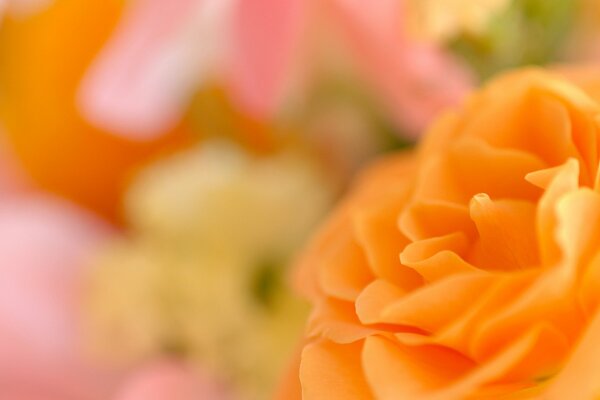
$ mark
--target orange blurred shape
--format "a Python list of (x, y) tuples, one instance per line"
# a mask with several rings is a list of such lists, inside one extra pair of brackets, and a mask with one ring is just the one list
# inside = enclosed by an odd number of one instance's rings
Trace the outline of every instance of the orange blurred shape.
[(192, 142), (193, 137), (182, 125), (157, 140), (146, 142), (133, 142), (94, 128), (82, 118), (76, 108), (75, 99), (79, 83), (89, 64), (111, 33), (119, 17), (124, 2), (120, 0), (56, 0), (47, 10), (22, 20), (5, 20), (0, 30), (0, 117), (16, 153), (27, 172), (42, 188), (66, 197), (114, 221), (120, 221), (120, 198), (130, 178), (139, 167), (166, 153), (173, 151)]

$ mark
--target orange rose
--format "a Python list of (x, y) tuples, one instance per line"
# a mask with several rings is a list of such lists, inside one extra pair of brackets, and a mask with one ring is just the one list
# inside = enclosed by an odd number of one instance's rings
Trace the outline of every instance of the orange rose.
[(415, 154), (401, 154), (379, 162), (362, 176), (350, 197), (327, 222), (302, 258), (297, 281), (302, 291), (315, 304), (308, 328), (308, 343), (301, 354), (300, 377), (304, 399), (408, 399), (598, 399), (600, 392), (600, 180), (597, 169), (600, 155), (600, 104), (573, 82), (598, 82), (588, 76), (580, 80), (572, 70), (563, 76), (538, 70), (523, 70), (499, 78), (471, 97), (462, 107), (441, 117), (431, 128)]

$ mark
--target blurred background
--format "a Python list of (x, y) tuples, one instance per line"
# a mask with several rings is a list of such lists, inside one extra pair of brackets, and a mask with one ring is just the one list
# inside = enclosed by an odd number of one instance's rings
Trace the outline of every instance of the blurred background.
[(90, 400), (207, 399), (267, 399), (273, 396), (299, 345), (309, 306), (295, 295), (291, 278), (294, 258), (364, 164), (383, 153), (413, 147), (432, 120), (464, 99), (472, 88), (499, 71), (525, 65), (556, 66), (570, 61), (593, 65), (600, 60), (600, 0), (378, 0), (367, 3), (357, 0), (0, 0), (0, 399)]

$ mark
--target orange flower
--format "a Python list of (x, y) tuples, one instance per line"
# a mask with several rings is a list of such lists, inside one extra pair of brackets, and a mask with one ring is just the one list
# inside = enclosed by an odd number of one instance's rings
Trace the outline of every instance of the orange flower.
[(304, 399), (558, 399), (597, 399), (600, 392), (600, 178), (598, 170), (600, 151), (600, 104), (573, 82), (594, 82), (589, 76), (579, 80), (571, 69), (566, 76), (538, 70), (525, 70), (502, 76), (471, 97), (460, 109), (445, 114), (433, 125), (415, 154), (401, 154), (379, 162), (364, 174), (345, 203), (332, 215), (301, 259), (297, 283), (314, 305), (308, 328), (308, 342), (301, 356), (300, 377)]

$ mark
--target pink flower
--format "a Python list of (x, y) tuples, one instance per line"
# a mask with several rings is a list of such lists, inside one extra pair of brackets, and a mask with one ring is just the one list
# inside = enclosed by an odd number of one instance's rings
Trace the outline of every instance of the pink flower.
[(3, 278), (0, 283), (0, 398), (5, 398), (3, 392), (22, 395), (55, 394), (57, 399), (106, 399), (107, 383), (115, 379), (106, 371), (102, 371), (95, 367), (84, 356), (78, 322), (78, 301), (81, 297), (84, 274), (83, 263), (85, 257), (99, 241), (108, 235), (109, 229), (98, 221), (60, 200), (40, 195), (27, 194), (0, 201), (0, 274)]
[(115, 33), (83, 81), (80, 100), (83, 113), (97, 125), (141, 140), (159, 135), (180, 120), (195, 89), (204, 82), (216, 77), (225, 83), (233, 100), (250, 114), (260, 117), (269, 116), (278, 109), (312, 63), (309, 55), (316, 53), (310, 49), (321, 44), (319, 38), (311, 41), (309, 32), (316, 32), (322, 24), (335, 26), (341, 33), (341, 37), (366, 81), (378, 92), (393, 117), (409, 132), (418, 132), (442, 108), (457, 101), (470, 88), (470, 76), (451, 56), (432, 44), (420, 43), (409, 37), (404, 28), (402, 0), (382, 0), (366, 4), (359, 0), (132, 0), (132, 4)]

